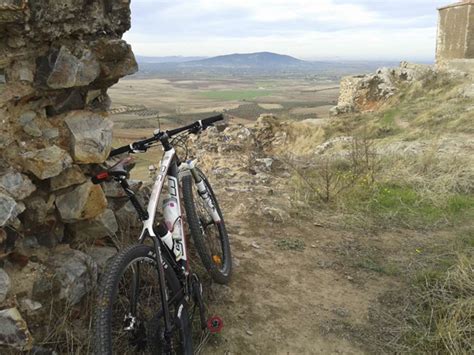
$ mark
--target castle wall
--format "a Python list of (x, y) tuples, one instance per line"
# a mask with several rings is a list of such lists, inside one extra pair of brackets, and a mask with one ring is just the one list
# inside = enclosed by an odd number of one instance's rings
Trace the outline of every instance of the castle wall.
[(465, 1), (444, 7), (439, 9), (439, 20), (436, 58), (438, 69), (456, 69), (474, 73), (474, 0), (465, 0)]
[[(21, 255), (30, 271), (28, 280), (26, 271), (18, 276), (14, 261), (9, 259), (0, 262), (0, 324), (10, 327), (0, 327), (0, 344), (21, 350), (31, 350), (33, 340), (26, 323), (20, 318), (29, 312), (27, 305), (40, 302), (46, 312), (50, 300), (61, 299), (76, 305), (97, 281), (97, 267), (91, 257), (78, 250), (68, 249), (66, 245), (91, 245), (95, 239), (114, 235), (118, 227), (115, 214), (108, 203), (109, 196), (101, 186), (92, 184), (89, 180), (99, 164), (105, 161), (111, 149), (112, 139), (112, 124), (106, 112), (110, 103), (106, 90), (122, 77), (136, 72), (138, 67), (130, 46), (121, 37), (130, 27), (130, 0), (0, 0), (0, 255)], [(61, 290), (47, 289), (49, 274), (60, 274)], [(40, 248), (51, 250), (51, 260), (62, 260), (58, 265), (36, 256)], [(38, 267), (27, 261), (34, 256)], [(22, 282), (18, 290), (18, 279)]]

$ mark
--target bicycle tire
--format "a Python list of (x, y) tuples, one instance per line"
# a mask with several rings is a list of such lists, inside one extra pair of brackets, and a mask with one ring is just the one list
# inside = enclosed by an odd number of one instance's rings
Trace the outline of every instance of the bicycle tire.
[(221, 223), (214, 225), (218, 230), (223, 261), (221, 267), (214, 262), (211, 250), (206, 243), (206, 236), (203, 232), (203, 228), (200, 217), (196, 210), (195, 200), (193, 192), (196, 186), (193, 177), (189, 175), (184, 176), (182, 181), (183, 187), (183, 197), (187, 220), (192, 238), (196, 247), (197, 251), (204, 266), (214, 281), (220, 284), (227, 284), (230, 280), (232, 269), (232, 259), (229, 238), (226, 229), (223, 216), (216, 197), (210, 184), (203, 172), (199, 169), (195, 168), (200, 177), (204, 182), (214, 204), (221, 219)]
[[(101, 355), (118, 353), (113, 349), (112, 338), (113, 307), (118, 298), (119, 284), (128, 267), (135, 261), (155, 262), (153, 267), (156, 267), (156, 262), (154, 249), (146, 245), (133, 245), (128, 247), (115, 256), (107, 265), (99, 283), (98, 290), (98, 295), (94, 319), (94, 352)], [(187, 305), (183, 300), (174, 302), (174, 308), (176, 311), (171, 315), (174, 320), (176, 328), (179, 334), (179, 349), (178, 354), (193, 355), (192, 337)], [(163, 263), (165, 270), (166, 284), (169, 294), (170, 299), (181, 290), (180, 284), (172, 268), (171, 268), (164, 259)], [(146, 329), (146, 334), (147, 340), (152, 344), (147, 344), (147, 349), (141, 353), (147, 353), (160, 354), (164, 353), (161, 345), (158, 340), (150, 341), (149, 339), (151, 330)], [(158, 327), (159, 316), (163, 313), (158, 310), (154, 310), (156, 313), (148, 323)], [(120, 353), (132, 353), (121, 349)], [(158, 278), (156, 278), (156, 284), (158, 284)]]

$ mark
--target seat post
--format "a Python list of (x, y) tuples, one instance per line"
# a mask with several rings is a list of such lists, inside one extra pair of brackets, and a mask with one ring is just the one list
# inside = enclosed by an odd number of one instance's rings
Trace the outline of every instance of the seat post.
[(148, 220), (149, 216), (148, 212), (145, 210), (141, 204), (136, 196), (136, 194), (131, 190), (127, 180), (124, 176), (119, 179), (120, 186), (121, 185), (137, 212), (141, 221), (144, 221)]

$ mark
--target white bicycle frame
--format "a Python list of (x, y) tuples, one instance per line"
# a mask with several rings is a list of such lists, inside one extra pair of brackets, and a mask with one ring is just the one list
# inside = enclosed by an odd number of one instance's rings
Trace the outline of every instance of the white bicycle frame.
[[(205, 207), (215, 223), (221, 223), (221, 218), (211, 198), (203, 181), (198, 179), (197, 175), (194, 171), (195, 167), (195, 161), (182, 162), (178, 168), (176, 157), (176, 152), (173, 147), (172, 149), (165, 151), (160, 164), (160, 168), (153, 187), (147, 209), (148, 215), (148, 219), (143, 222), (143, 228), (139, 238), (139, 242), (143, 242), (147, 235), (153, 237), (160, 239), (155, 232), (154, 228), (156, 213), (165, 181), (168, 181), (168, 188), (170, 196), (177, 200), (180, 228), (177, 229), (180, 231), (180, 239), (175, 241), (182, 252), (180, 259), (188, 263), (187, 252), (184, 233), (179, 182), (180, 175), (191, 174), (195, 181), (199, 194), (205, 202)], [(186, 267), (185, 274), (188, 275), (188, 267)]]

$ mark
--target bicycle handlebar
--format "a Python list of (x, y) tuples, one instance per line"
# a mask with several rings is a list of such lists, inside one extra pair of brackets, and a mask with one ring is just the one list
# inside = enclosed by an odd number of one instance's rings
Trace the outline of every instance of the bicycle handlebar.
[(159, 141), (166, 136), (166, 138), (170, 138), (173, 136), (182, 132), (188, 131), (191, 133), (197, 134), (201, 131), (205, 130), (216, 122), (224, 120), (224, 116), (221, 114), (197, 121), (189, 125), (175, 129), (164, 132), (160, 132), (152, 137), (144, 140), (135, 142), (129, 145), (118, 148), (111, 151), (109, 158), (118, 155), (125, 153), (131, 153), (139, 151), (146, 151), (148, 145), (155, 142)]

